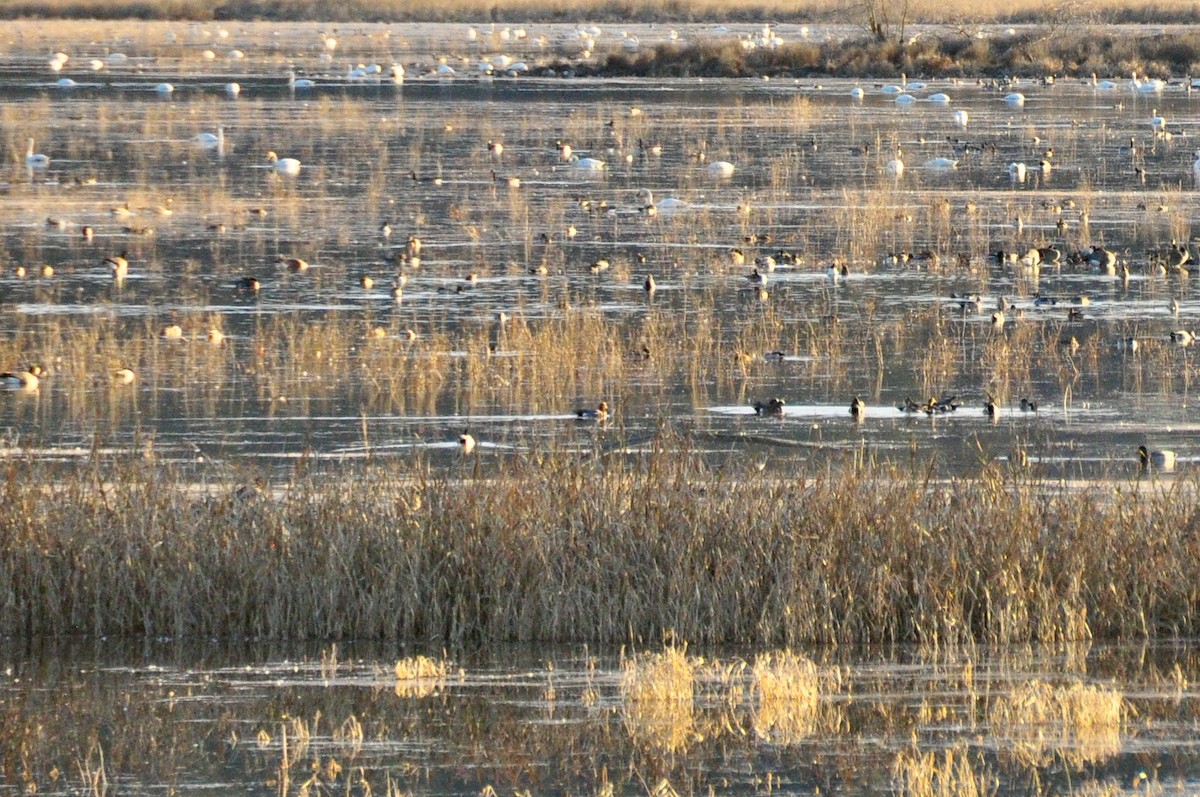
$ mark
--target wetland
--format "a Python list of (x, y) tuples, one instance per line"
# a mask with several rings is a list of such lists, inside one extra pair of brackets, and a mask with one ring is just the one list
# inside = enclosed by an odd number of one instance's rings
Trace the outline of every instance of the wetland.
[(895, 74), (884, 79), (653, 77), (593, 73), (601, 58), (706, 43), (748, 51), (851, 35), (835, 25), (517, 26), (19, 21), (0, 32), (0, 424), (5, 511), (0, 516), (0, 634), (4, 634), (0, 793), (472, 794), (757, 792), (1142, 793), (1194, 789), (1199, 428), (1192, 416), (1200, 296), (1195, 247), (1198, 94), (1186, 74), (990, 79)]

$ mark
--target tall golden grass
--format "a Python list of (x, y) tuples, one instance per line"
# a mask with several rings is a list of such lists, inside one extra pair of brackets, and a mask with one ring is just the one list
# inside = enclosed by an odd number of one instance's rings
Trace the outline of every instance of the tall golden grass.
[(1168, 488), (1120, 481), (1076, 489), (993, 465), (949, 483), (930, 483), (923, 472), (864, 465), (855, 472), (814, 468), (783, 478), (711, 470), (682, 437), (663, 436), (644, 459), (541, 453), (504, 462), (501, 476), (462, 481), (405, 463), (299, 471), (287, 489), (262, 493), (230, 483), (200, 491), (183, 476), (139, 456), (77, 471), (34, 462), (8, 462), (0, 527), (0, 633), (30, 636), (65, 634), (314, 639), (551, 640), (648, 641), (670, 629), (689, 641), (779, 644), (917, 641), (925, 644), (1051, 642), (1090, 637), (1125, 639), (1196, 634), (1198, 492), (1196, 482), (1181, 479)]

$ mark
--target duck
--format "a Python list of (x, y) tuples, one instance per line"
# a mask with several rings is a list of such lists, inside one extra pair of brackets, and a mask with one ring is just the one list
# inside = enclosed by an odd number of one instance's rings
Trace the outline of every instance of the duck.
[(255, 293), (259, 292), (261, 288), (261, 284), (259, 280), (252, 276), (243, 276), (238, 280), (237, 285), (239, 289)]
[(1143, 444), (1137, 450), (1141, 470), (1153, 469), (1165, 472), (1174, 471), (1176, 463), (1176, 453), (1171, 450), (1150, 450)]
[(160, 337), (167, 340), (181, 340), (183, 337), (183, 331), (181, 326), (173, 324), (163, 327), (160, 332)]
[(136, 380), (136, 375), (134, 371), (128, 368), (122, 368), (112, 372), (112, 379), (114, 383), (124, 385), (132, 384)]
[(102, 262), (110, 267), (113, 279), (120, 281), (124, 279), (128, 273), (129, 264), (127, 258), (129, 253), (123, 250), (120, 255), (114, 255), (106, 257)]
[(656, 292), (657, 288), (656, 282), (653, 275), (647, 275), (643, 284), (643, 289), (647, 295), (652, 295)]
[(271, 167), (276, 173), (291, 176), (299, 175), (301, 170), (301, 163), (298, 159), (292, 158), (279, 158), (277, 154), (273, 151), (269, 151), (266, 158)]
[(276, 257), (276, 263), (285, 267), (294, 272), (301, 272), (306, 271), (309, 267), (309, 263), (301, 258), (291, 258), (280, 255)]
[(857, 420), (861, 421), (865, 418), (867, 407), (866, 402), (860, 397), (856, 395), (852, 399), (849, 410), (852, 417)]
[(1181, 347), (1188, 347), (1192, 345), (1196, 338), (1195, 334), (1188, 330), (1177, 330), (1170, 333), (1169, 339)]
[(410, 171), (410, 178), (415, 182), (416, 182), (440, 186), (444, 184), (443, 178), (436, 176), (419, 176), (416, 171)]
[(521, 178), (515, 175), (505, 176), (498, 175), (496, 171), (493, 169), (491, 173), (493, 182), (499, 183), (502, 182), (506, 184), (510, 188), (519, 188), (521, 185)]
[(989, 393), (985, 393), (986, 399), (984, 405), (985, 414), (990, 418), (995, 419), (999, 414), (1000, 410), (993, 396)]
[(44, 169), (49, 167), (50, 159), (47, 155), (35, 152), (35, 140), (29, 137), (25, 164), (28, 169)]
[(1022, 412), (1038, 412), (1038, 405), (1036, 401), (1024, 396), (1020, 401), (1020, 408)]
[(476, 440), (469, 432), (465, 431), (458, 436), (457, 443), (460, 451), (464, 456), (471, 454), (475, 449), (477, 444)]
[(38, 389), (40, 382), (40, 377), (45, 373), (40, 365), (30, 365), (26, 371), (0, 373), (0, 390), (33, 392)]
[(774, 397), (765, 402), (754, 402), (752, 406), (757, 416), (782, 416), (784, 413), (785, 402), (782, 398)]
[(577, 420), (586, 421), (593, 421), (599, 423), (603, 423), (608, 420), (609, 414), (609, 409), (606, 401), (601, 401), (596, 408), (584, 408), (575, 410), (575, 415)]

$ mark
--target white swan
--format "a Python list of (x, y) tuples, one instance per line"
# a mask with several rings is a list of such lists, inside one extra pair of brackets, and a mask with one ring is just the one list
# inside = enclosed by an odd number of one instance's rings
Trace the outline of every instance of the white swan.
[(1092, 84), (1095, 89), (1102, 90), (1115, 90), (1118, 85), (1114, 82), (1109, 80), (1099, 81), (1096, 73), (1092, 73)]
[(290, 176), (294, 176), (300, 174), (301, 168), (301, 163), (298, 159), (292, 158), (279, 158), (275, 152), (273, 151), (267, 153), (267, 160), (275, 172)]
[(195, 145), (203, 149), (223, 149), (224, 141), (223, 127), (218, 127), (218, 132), (214, 134), (207, 132), (202, 132), (193, 137), (193, 141)]
[(305, 78), (296, 78), (294, 71), (289, 71), (288, 76), (289, 80), (288, 85), (290, 89), (310, 89), (316, 86), (315, 81)]
[(957, 169), (958, 160), (945, 157), (938, 157), (926, 161), (924, 165), (926, 169), (946, 171)]
[(240, 84), (236, 82), (230, 82), (225, 85), (225, 92), (230, 96), (235, 97), (239, 95), (241, 91)]
[(1193, 177), (1199, 188), (1200, 186), (1200, 149), (1194, 153), (1196, 159), (1193, 164)]
[(916, 98), (912, 95), (907, 93), (902, 93), (895, 97), (895, 103), (899, 105), (910, 105), (916, 102)]
[(656, 203), (653, 195), (650, 189), (643, 188), (638, 190), (637, 195), (638, 199), (641, 204), (641, 210), (648, 215), (655, 215), (656, 213), (671, 214), (687, 208), (688, 202), (672, 197), (666, 197)]
[(898, 179), (904, 174), (905, 166), (898, 153), (897, 157), (889, 161), (885, 164), (885, 168), (888, 174), (892, 177)]
[(1131, 76), (1131, 88), (1135, 93), (1148, 94), (1155, 94), (1160, 93), (1164, 90), (1166, 85), (1164, 81), (1157, 79), (1151, 79), (1143, 81), (1139, 79), (1136, 72), (1133, 72)]
[(159, 95), (170, 95), (175, 91), (175, 87), (170, 83), (164, 82), (156, 85), (155, 90)]
[(851, 98), (855, 100), (860, 100), (864, 99), (865, 94), (864, 90), (860, 87), (856, 86), (857, 87), (852, 88), (850, 94)]
[(728, 179), (732, 177), (735, 171), (735, 167), (733, 163), (721, 160), (723, 161), (715, 161), (707, 165), (707, 175), (712, 179)]
[(602, 160), (574, 155), (572, 155), (569, 161), (573, 167), (579, 170), (587, 172), (602, 172), (607, 168), (607, 164)]
[(951, 100), (949, 96), (943, 93), (937, 93), (932, 95), (928, 99), (929, 102), (936, 104), (946, 105), (950, 104)]
[(1160, 115), (1156, 107), (1152, 112), (1150, 120), (1150, 125), (1156, 135), (1160, 135), (1166, 130), (1167, 124), (1166, 118)]
[(34, 139), (29, 137), (25, 163), (26, 167), (32, 169), (44, 169), (49, 166), (50, 160), (46, 154), (35, 153), (34, 148)]
[(78, 86), (77, 82), (70, 78), (60, 78), (57, 82), (57, 86), (61, 88), (73, 88)]
[(968, 126), (969, 118), (969, 113), (965, 110), (959, 110), (954, 113), (953, 118), (955, 124), (959, 127), (964, 129)]
[(1027, 168), (1025, 163), (1021, 162), (1012, 162), (1007, 166), (1007, 171), (1011, 181), (1023, 183), (1026, 179)]
[(1023, 107), (1027, 98), (1021, 93), (1015, 92), (1005, 96), (1004, 101), (1011, 106), (1018, 107)]

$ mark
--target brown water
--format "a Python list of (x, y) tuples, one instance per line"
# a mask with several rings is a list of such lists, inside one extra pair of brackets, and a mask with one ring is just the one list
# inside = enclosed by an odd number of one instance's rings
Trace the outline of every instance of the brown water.
[[(34, 781), (40, 794), (79, 794), (102, 768), (110, 794), (286, 793), (385, 793), (477, 795), (490, 786), (498, 793), (595, 794), (610, 783), (614, 794), (667, 793), (663, 781), (679, 793), (877, 793), (897, 788), (896, 762), (913, 750), (964, 755), (987, 788), (1007, 794), (1074, 791), (1093, 783), (1107, 783), (1111, 793), (1192, 792), (1197, 786), (1195, 656), (1191, 646), (925, 653), (904, 649), (816, 657), (825, 678), (815, 720), (798, 726), (764, 705), (750, 669), (738, 669), (739, 652), (711, 653), (697, 670), (694, 693), (658, 713), (645, 710), (622, 684), (621, 656), (615, 651), (506, 649), (454, 654), (447, 678), (417, 683), (395, 679), (396, 658), (414, 653), (363, 648), (183, 647), (153, 644), (140, 651), (103, 641), (92, 645), (6, 654), (0, 687), (5, 771), (0, 793), (17, 794)], [(1062, 692), (1085, 687), (1119, 695), (1122, 719), (1086, 727), (1048, 721), (1031, 726), (1002, 720), (1002, 709), (1019, 704), (1034, 679)]]

